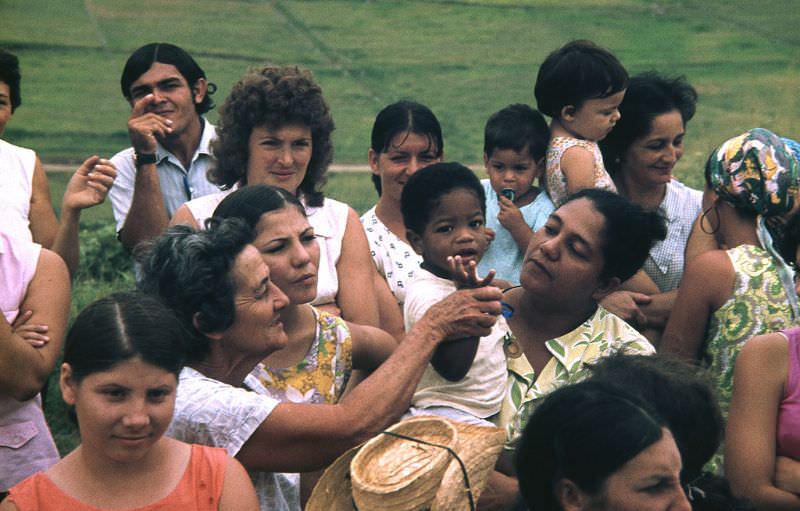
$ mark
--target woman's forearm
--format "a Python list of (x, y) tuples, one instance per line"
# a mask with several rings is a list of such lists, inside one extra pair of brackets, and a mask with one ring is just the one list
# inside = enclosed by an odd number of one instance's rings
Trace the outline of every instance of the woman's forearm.
[(398, 420), (408, 407), (414, 392), (436, 346), (444, 339), (488, 335), (500, 311), (500, 290), (490, 287), (458, 291), (430, 308), (405, 337), (391, 356), (367, 378), (349, 392), (335, 405), (279, 404), (245, 445), (237, 456), (249, 470), (292, 472), (316, 470), (325, 466), (346, 450), (370, 438)]

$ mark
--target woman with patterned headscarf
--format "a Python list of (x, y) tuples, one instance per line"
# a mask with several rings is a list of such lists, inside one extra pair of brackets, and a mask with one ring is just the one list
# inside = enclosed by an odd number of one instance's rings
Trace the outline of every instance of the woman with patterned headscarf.
[(730, 401), (734, 363), (742, 346), (753, 336), (798, 324), (798, 300), (793, 281), (793, 271), (778, 252), (783, 217), (794, 210), (798, 188), (798, 163), (783, 139), (766, 129), (756, 128), (725, 142), (711, 154), (706, 166), (701, 227), (705, 233), (713, 234), (722, 249), (705, 252), (688, 263), (662, 342), (661, 351), (675, 353), (690, 359), (701, 359), (708, 363), (715, 378), (724, 416)]

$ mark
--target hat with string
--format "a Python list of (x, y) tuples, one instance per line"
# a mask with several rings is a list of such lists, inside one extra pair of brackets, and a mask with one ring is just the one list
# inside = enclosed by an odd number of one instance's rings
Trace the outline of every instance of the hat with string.
[(413, 511), (427, 509), (434, 511), (475, 510), (479, 496), (504, 444), (505, 434), (502, 429), (466, 424), (439, 417), (420, 416), (402, 421), (359, 447), (351, 449), (337, 459), (324, 473), (316, 485), (306, 506), (306, 511)]

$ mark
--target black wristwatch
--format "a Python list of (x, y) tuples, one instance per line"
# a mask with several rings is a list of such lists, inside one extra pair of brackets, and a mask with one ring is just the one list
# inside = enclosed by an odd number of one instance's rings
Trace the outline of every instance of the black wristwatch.
[(143, 165), (154, 164), (157, 162), (157, 157), (156, 153), (140, 153), (134, 152), (133, 157), (134, 164), (137, 168), (143, 166)]

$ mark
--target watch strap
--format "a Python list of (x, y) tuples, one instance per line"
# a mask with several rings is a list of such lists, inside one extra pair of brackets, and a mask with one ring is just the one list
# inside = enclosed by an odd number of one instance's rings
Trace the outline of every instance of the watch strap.
[(143, 165), (154, 164), (157, 162), (157, 157), (156, 153), (140, 153), (134, 152), (133, 158), (135, 166), (139, 167)]

